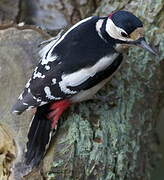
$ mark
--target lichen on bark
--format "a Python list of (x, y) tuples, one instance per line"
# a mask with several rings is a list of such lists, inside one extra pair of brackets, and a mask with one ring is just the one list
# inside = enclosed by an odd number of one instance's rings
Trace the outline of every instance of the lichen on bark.
[(152, 9), (147, 1), (140, 7), (140, 1), (102, 1), (95, 14), (106, 15), (112, 10), (123, 8), (131, 11), (142, 19), (145, 26), (145, 35), (147, 40), (159, 49), (159, 56), (156, 57), (141, 49), (132, 47), (129, 51), (128, 56), (126, 56), (124, 65), (111, 82), (115, 87), (111, 89), (108, 84), (100, 94), (107, 94), (111, 91), (115, 91), (115, 95), (120, 98), (116, 101), (116, 106), (112, 108), (107, 103), (103, 104), (100, 102), (86, 102), (79, 105), (75, 105), (70, 111), (71, 112), (60, 128), (55, 139), (54, 160), (51, 170), (47, 176), (50, 179), (72, 179), (123, 180), (140, 179), (149, 180), (152, 169), (156, 160), (156, 141), (154, 128), (157, 120), (159, 109), (159, 97), (162, 90), (160, 75), (161, 77), (161, 70), (160, 66), (164, 57), (163, 50), (164, 46), (161, 40), (162, 35), (161, 30), (163, 26), (161, 18), (162, 14), (162, 1), (156, 1), (155, 7)]

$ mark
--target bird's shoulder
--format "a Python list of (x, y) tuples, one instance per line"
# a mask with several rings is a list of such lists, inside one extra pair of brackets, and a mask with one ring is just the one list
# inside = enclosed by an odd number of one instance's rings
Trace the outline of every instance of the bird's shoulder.
[[(90, 87), (94, 85), (101, 80), (101, 73), (99, 78), (93, 83), (95, 77), (97, 77), (97, 73), (99, 73), (112, 64), (115, 58), (117, 58), (117, 54), (112, 48), (108, 47), (104, 41), (99, 37), (98, 32), (95, 31), (95, 24), (99, 18), (95, 16), (87, 18), (76, 24), (69, 30), (63, 35), (53, 40), (40, 51), (41, 59), (38, 65), (35, 69), (30, 79), (27, 83), (25, 88), (19, 99), (15, 109), (19, 111), (23, 111), (29, 107), (36, 107), (45, 103), (70, 97), (82, 90)], [(90, 32), (90, 35), (87, 37), (85, 32)], [(103, 75), (102, 78), (106, 77), (107, 75)]]

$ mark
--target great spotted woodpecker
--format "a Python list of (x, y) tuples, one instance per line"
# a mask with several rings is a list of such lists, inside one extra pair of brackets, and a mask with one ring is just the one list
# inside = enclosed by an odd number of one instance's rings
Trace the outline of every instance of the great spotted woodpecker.
[(146, 43), (143, 34), (143, 24), (138, 18), (131, 13), (126, 11), (117, 11), (106, 17), (101, 17), (95, 16), (89, 17), (77, 23), (63, 35), (53, 40), (42, 49), (40, 55), (41, 55), (41, 59), (38, 65), (35, 69), (30, 79), (27, 83), (23, 92), (19, 97), (17, 102), (13, 107), (12, 111), (19, 114), (26, 110), (33, 108), (37, 109), (33, 117), (31, 125), (28, 134), (27, 151), (25, 157), (27, 165), (31, 165), (31, 167), (37, 167), (45, 154), (47, 148), (52, 136), (56, 130), (59, 118), (62, 114), (71, 104), (91, 99), (95, 93), (107, 83), (112, 75), (119, 67), (123, 60), (123, 55), (119, 51), (123, 45), (134, 45), (139, 46), (149, 51), (154, 54), (156, 54), (154, 50)]

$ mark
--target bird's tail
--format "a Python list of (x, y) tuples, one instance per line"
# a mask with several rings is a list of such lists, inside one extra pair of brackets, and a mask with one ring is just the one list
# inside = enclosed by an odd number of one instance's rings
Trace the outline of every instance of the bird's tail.
[(53, 129), (51, 127), (51, 123), (50, 119), (47, 118), (47, 105), (39, 107), (38, 107), (36, 112), (34, 116), (33, 117), (30, 128), (29, 129), (28, 135), (27, 150), (25, 156), (25, 163), (33, 168), (33, 167), (37, 167), (44, 156), (49, 144), (52, 137), (53, 131), (57, 130), (55, 129), (57, 128)]
[(69, 100), (60, 100), (62, 101), (57, 101), (53, 103), (44, 105), (37, 108), (37, 110), (32, 120), (32, 121), (28, 134), (27, 150), (25, 156), (25, 161), (26, 165), (28, 165), (32, 168), (37, 167), (43, 158), (45, 154), (49, 144), (52, 137), (55, 133), (57, 128), (58, 121), (63, 112), (70, 106), (70, 104)]

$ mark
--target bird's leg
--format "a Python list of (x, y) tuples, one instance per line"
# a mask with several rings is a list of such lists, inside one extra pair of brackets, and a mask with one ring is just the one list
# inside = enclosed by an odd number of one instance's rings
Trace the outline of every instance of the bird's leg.
[(69, 107), (70, 107), (71, 104), (69, 100), (60, 100), (62, 101), (57, 101), (51, 104), (49, 109), (50, 109), (51, 112), (48, 114), (47, 118), (51, 120), (52, 121), (51, 126), (52, 129), (56, 128), (57, 126), (58, 121), (63, 112)]

